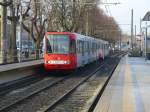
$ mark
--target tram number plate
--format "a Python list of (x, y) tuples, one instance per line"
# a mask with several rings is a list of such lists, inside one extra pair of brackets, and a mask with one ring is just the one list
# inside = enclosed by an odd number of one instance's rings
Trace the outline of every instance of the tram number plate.
[(60, 60), (58, 61), (49, 61), (49, 64), (65, 64), (65, 61)]

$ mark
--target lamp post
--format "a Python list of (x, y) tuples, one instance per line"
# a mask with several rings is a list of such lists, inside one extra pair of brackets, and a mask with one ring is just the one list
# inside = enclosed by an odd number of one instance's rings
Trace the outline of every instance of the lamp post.
[(133, 8), (131, 11), (131, 48), (133, 52)]
[(145, 35), (145, 58), (147, 58), (147, 28), (148, 30), (147, 26), (147, 22), (146, 23)]

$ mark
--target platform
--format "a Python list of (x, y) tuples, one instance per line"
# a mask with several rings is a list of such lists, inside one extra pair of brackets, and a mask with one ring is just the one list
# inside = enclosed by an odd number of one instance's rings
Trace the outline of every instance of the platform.
[(135, 58), (126, 56), (126, 57), (123, 58), (117, 67), (106, 88), (94, 111), (95, 112), (150, 112), (150, 61), (145, 61), (145, 59), (143, 58)]
[(25, 74), (24, 72), (15, 74), (14, 73), (10, 74), (12, 73), (6, 74), (8, 75), (1, 73), (3, 72), (13, 70), (13, 69), (17, 71), (15, 72), (19, 72), (18, 68), (19, 69), (27, 67), (30, 67), (42, 64), (44, 63), (44, 60), (42, 59), (38, 60), (30, 61), (26, 62), (16, 63), (12, 64), (0, 65), (0, 84), (14, 80), (19, 79), (25, 77), (29, 75), (31, 75), (32, 71), (33, 70), (27, 70)]
[(14, 69), (18, 69), (19, 68), (31, 66), (41, 64), (45, 63), (44, 62), (44, 60), (42, 59), (38, 60), (36, 60), (24, 62), (11, 64), (1, 65), (0, 66), (0, 72), (6, 71)]

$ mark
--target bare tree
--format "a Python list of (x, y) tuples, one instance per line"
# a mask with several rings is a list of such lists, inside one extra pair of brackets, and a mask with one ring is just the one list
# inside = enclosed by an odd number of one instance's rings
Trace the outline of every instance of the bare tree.
[[(13, 62), (17, 62), (18, 61), (17, 54), (16, 38), (16, 30), (19, 19), (19, 14), (20, 2), (17, 0), (8, 0), (10, 1), (6, 1), (2, 3), (0, 3), (0, 6), (1, 4), (4, 8), (5, 6), (5, 20), (4, 24), (7, 25), (7, 19), (11, 22), (11, 26), (10, 31), (11, 29), (11, 34), (9, 38), (10, 40), (10, 45), (6, 45), (9, 46), (9, 52), (8, 52), (10, 57), (11, 57)], [(10, 13), (10, 14), (8, 17), (7, 12), (8, 10)], [(5, 34), (6, 36), (6, 31), (4, 32)], [(6, 55), (6, 53), (4, 54)], [(8, 56), (4, 56), (6, 57)]]
[(113, 18), (106, 15), (103, 11), (103, 10), (98, 7), (96, 3), (99, 1), (97, 0), (57, 0), (53, 0), (49, 2), (49, 3), (51, 8), (49, 12), (48, 23), (49, 23), (48, 27), (49, 31), (65, 31), (76, 32), (92, 36), (96, 36), (95, 37), (104, 39), (113, 43), (118, 40), (120, 29), (116, 22)]
[[(42, 6), (43, 2), (39, 0), (32, 0), (32, 1), (30, 0), (27, 6), (27, 8), (24, 14), (23, 15), (23, 22), (22, 24), (24, 29), (29, 33), (35, 44), (36, 52), (36, 57), (38, 60), (39, 56), (40, 42), (42, 41), (45, 34), (45, 24), (47, 20), (47, 19), (44, 15), (44, 8), (43, 4)], [(30, 24), (28, 27), (26, 24), (26, 22), (29, 22)], [(27, 16), (28, 15), (30, 16)]]
[(11, 43), (10, 46), (10, 52), (13, 57), (12, 57), (14, 62), (18, 62), (17, 52), (16, 39), (16, 33), (17, 25), (19, 21), (19, 16), (20, 18), (19, 13), (20, 3), (16, 0), (12, 1), (14, 0), (10, 0), (11, 2), (10, 6), (9, 7), (10, 15), (8, 16), (8, 20), (10, 20), (11, 24), (11, 33), (10, 38), (11, 36), (10, 43)]
[[(17, 56), (16, 39), (16, 29), (19, 19), (22, 18), (22, 22), (21, 23), (24, 29), (29, 33), (35, 44), (36, 52), (36, 57), (39, 58), (39, 55), (40, 43), (43, 39), (46, 30), (46, 26), (49, 31), (64, 31), (75, 32), (84, 34), (95, 37), (104, 39), (110, 42), (115, 43), (120, 35), (121, 32), (119, 27), (117, 23), (113, 18), (106, 15), (97, 5), (98, 0), (45, 0), (25, 0), (27, 1), (21, 0), (11, 0), (4, 2), (0, 3), (1, 6), (8, 7), (9, 5), (10, 15), (8, 18), (12, 23), (11, 28), (11, 51), (13, 56)], [(12, 60), (17, 61), (17, 57), (16, 57)]]
[(110, 43), (114, 43), (117, 42), (120, 36), (120, 33), (121, 31), (117, 23), (114, 19), (113, 17), (108, 16), (104, 13), (102, 9), (98, 8), (97, 8), (93, 10), (92, 13), (93, 16), (90, 17), (92, 17), (91, 20), (92, 23), (90, 27), (91, 27), (95, 26), (94, 30), (95, 29), (93, 37), (95, 34), (95, 37), (100, 38), (101, 38), (110, 42)]

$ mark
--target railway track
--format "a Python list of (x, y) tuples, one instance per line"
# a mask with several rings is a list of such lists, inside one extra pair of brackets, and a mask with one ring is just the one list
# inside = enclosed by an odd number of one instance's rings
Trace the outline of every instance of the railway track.
[[(1, 103), (0, 101), (0, 111), (10, 111), (14, 109), (12, 108), (18, 107), (18, 105), (22, 104), (30, 99), (32, 104), (32, 99), (33, 99), (39, 95), (44, 93), (45, 95), (47, 90), (51, 91), (49, 90), (50, 88), (52, 93), (53, 92), (57, 90), (57, 91), (61, 88), (65, 87), (66, 85), (66, 88), (69, 83), (69, 82), (74, 84), (70, 84), (70, 88), (72, 88), (71, 86), (81, 80), (86, 74), (84, 74), (85, 68), (81, 69), (83, 70), (79, 69), (81, 70), (79, 71), (84, 73), (81, 75), (76, 75), (78, 74), (62, 77), (56, 77), (51, 79), (51, 78), (45, 81), (42, 80), (40, 84), (39, 81), (36, 85), (34, 84), (27, 88), (23, 88), (19, 90), (13, 92), (1, 98), (0, 99)], [(54, 98), (56, 94), (53, 94), (53, 98)], [(71, 78), (75, 80), (73, 80), (69, 79)], [(52, 95), (50, 92), (50, 96)], [(58, 87), (56, 90), (57, 85)], [(39, 98), (40, 97), (36, 98), (39, 99)], [(29, 105), (31, 106), (33, 104)], [(65, 90), (64, 93), (66, 92)], [(87, 74), (89, 74), (88, 72)], [(79, 80), (76, 80), (77, 79)], [(43, 87), (40, 87), (41, 86)]]
[(45, 78), (45, 79), (41, 81), (26, 88), (24, 88), (13, 91), (10, 93), (6, 95), (1, 98), (0, 99), (1, 103), (0, 101), (0, 111), (6, 111), (10, 109), (14, 106), (24, 101), (24, 100), (33, 96), (36, 94), (37, 94), (45, 89), (49, 88), (50, 87), (63, 80), (65, 78)]
[(70, 90), (61, 96), (56, 100), (52, 103), (44, 106), (41, 108), (39, 108), (41, 109), (36, 112), (46, 112), (50, 111), (56, 107), (56, 105), (57, 105), (62, 102), (70, 95), (80, 86), (91, 78), (95, 73), (101, 69), (104, 64), (103, 64), (93, 72), (87, 76), (85, 77), (81, 80), (75, 85), (74, 86), (74, 87), (70, 89)]
[(29, 85), (37, 82), (43, 79), (44, 77), (40, 75), (31, 75), (23, 78), (8, 82), (1, 84), (0, 85), (0, 97), (5, 94), (7, 94), (7, 93), (16, 89), (22, 88), (26, 86), (30, 86)]
[[(90, 91), (96, 91), (90, 89), (89, 83), (95, 83), (103, 81), (105, 85), (105, 83), (110, 75), (110, 72), (110, 71), (106, 68), (109, 67), (115, 67), (109, 65), (112, 63), (104, 63), (100, 65), (102, 66), (96, 65), (88, 68), (87, 67), (83, 68), (80, 72), (75, 73), (75, 74), (67, 76), (54, 78), (50, 77), (48, 79), (42, 80), (42, 81), (32, 85), (27, 88), (23, 88), (17, 91), (15, 91), (7, 95), (2, 98), (0, 98), (0, 111), (11, 112), (41, 112), (58, 111), (62, 111), (66, 112), (66, 108), (71, 108), (71, 107), (77, 109), (74, 111), (77, 111), (79, 106), (79, 110), (83, 110), (84, 105), (87, 100), (89, 96), (84, 95), (88, 92), (90, 95)], [(88, 110), (92, 110), (93, 106), (88, 104), (86, 111)], [(92, 104), (96, 101), (97, 97), (94, 97), (91, 104)], [(98, 90), (97, 94), (100, 93), (100, 92), (102, 88)], [(93, 85), (92, 88), (97, 88), (96, 84), (95, 87)], [(76, 103), (71, 103), (70, 101), (74, 101)], [(73, 111), (75, 110), (68, 110), (68, 112)], [(94, 67), (98, 67), (95, 71)], [(80, 100), (84, 101), (85, 102), (80, 102)], [(90, 68), (92, 68), (92, 73), (90, 69)], [(85, 69), (89, 70), (85, 72)], [(109, 72), (108, 74), (106, 74), (108, 70)], [(97, 81), (93, 80), (97, 78)], [(78, 98), (78, 101), (74, 100)], [(98, 74), (103, 74), (101, 75), (96, 75)], [(79, 104), (77, 108), (76, 105)], [(71, 105), (67, 105), (68, 103)], [(66, 104), (66, 106), (62, 105)], [(103, 66), (106, 65), (107, 67)], [(62, 107), (67, 107), (65, 108)]]
[[(66, 93), (66, 95), (64, 95), (56, 102), (52, 105), (47, 106), (37, 112), (61, 112), (78, 112), (83, 111), (88, 112), (92, 112), (93, 109), (97, 99), (98, 99), (95, 94), (102, 94), (102, 92), (107, 84), (108, 80), (109, 82), (109, 77), (111, 77), (112, 72), (114, 69), (116, 65), (112, 65), (110, 66), (111, 63), (109, 63), (109, 66), (108, 65), (108, 63), (104, 63), (106, 64), (100, 68), (100, 72), (99, 70), (97, 71), (88, 78), (83, 81), (80, 85), (73, 89), (76, 89), (69, 92), (71, 93)], [(98, 90), (96, 89), (99, 88)], [(90, 98), (93, 97), (92, 99)], [(110, 67), (108, 68), (106, 67)], [(94, 94), (94, 98), (93, 96)]]
[[(92, 75), (90, 76), (74, 88), (67, 93), (63, 95), (62, 96), (62, 97), (53, 103), (53, 104), (45, 106), (36, 112), (39, 112), (75, 112), (81, 112), (79, 111), (88, 112), (92, 112), (94, 109), (98, 101), (111, 77), (113, 72), (114, 71), (116, 67), (118, 62), (119, 62), (119, 59), (116, 59), (114, 63), (113, 61), (113, 65), (111, 60), (110, 62), (105, 64), (107, 66), (101, 66), (101, 71), (97, 71)], [(125, 54), (122, 53), (117, 55), (120, 57), (119, 58)], [(93, 93), (96, 94), (93, 98)], [(109, 67), (108, 68), (108, 69), (105, 68)]]

